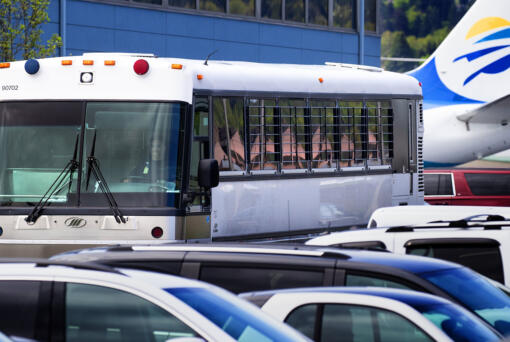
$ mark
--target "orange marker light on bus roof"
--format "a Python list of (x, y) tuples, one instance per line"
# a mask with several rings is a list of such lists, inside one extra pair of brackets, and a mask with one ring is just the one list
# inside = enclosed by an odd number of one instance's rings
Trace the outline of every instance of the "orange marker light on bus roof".
[(62, 60), (61, 63), (63, 66), (67, 66), (72, 65), (73, 61), (72, 63), (72, 60)]
[(105, 60), (104, 63), (105, 66), (115, 66), (116, 62), (115, 60)]
[(202, 80), (203, 79), (203, 75), (202, 74), (198, 74), (197, 77), (198, 80)]
[(94, 65), (94, 61), (92, 60), (83, 60), (83, 65)]
[(10, 67), (10, 63), (6, 62), (2, 62), (4, 63), (0, 63), (0, 68), (8, 68)]
[(183, 65), (181, 64), (172, 64), (171, 67), (173, 69), (179, 69), (179, 70), (183, 68)]
[(320, 83), (324, 83), (322, 82), (324, 81), (322, 77), (321, 77), (318, 79)]

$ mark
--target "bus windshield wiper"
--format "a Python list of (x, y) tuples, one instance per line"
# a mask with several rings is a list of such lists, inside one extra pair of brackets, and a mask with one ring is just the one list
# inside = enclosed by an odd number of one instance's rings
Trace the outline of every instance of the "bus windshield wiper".
[(79, 134), (77, 134), (75, 144), (73, 156), (71, 160), (67, 164), (64, 168), (59, 175), (41, 198), (37, 205), (33, 209), (30, 213), (25, 219), (26, 223), (32, 224), (36, 222), (41, 215), (43, 210), (46, 206), (50, 198), (57, 192), (61, 190), (64, 181), (69, 175), (69, 191), (71, 191), (72, 182), (73, 174), (78, 169), (77, 154), (78, 144), (79, 138)]
[(91, 173), (93, 174), (97, 181), (101, 190), (105, 196), (113, 213), (113, 215), (117, 223), (125, 223), (127, 222), (125, 218), (118, 207), (117, 203), (107, 184), (106, 180), (101, 172), (97, 158), (95, 156), (96, 132), (94, 132), (94, 136), (91, 150), (90, 154), (87, 158), (87, 160), (86, 191), (88, 188)]

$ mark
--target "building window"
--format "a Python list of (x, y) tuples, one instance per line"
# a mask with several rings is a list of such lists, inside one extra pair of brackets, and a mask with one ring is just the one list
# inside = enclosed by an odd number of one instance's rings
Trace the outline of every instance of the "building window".
[(195, 9), (196, 7), (196, 1), (194, 0), (168, 0), (168, 4), (169, 6), (185, 8), (191, 9)]
[(375, 32), (377, 31), (376, 23), (377, 9), (377, 0), (364, 0), (365, 2), (365, 14), (364, 12), (365, 20), (365, 29), (366, 31)]
[(356, 13), (355, 0), (333, 0), (333, 26), (342, 28), (355, 29), (356, 27)]
[(309, 14), (308, 23), (326, 26), (328, 25), (328, 0), (309, 0), (309, 5), (308, 16)]
[(232, 14), (250, 16), (254, 16), (255, 14), (255, 0), (230, 0), (229, 3), (229, 13)]
[(203, 10), (218, 12), (225, 12), (226, 10), (226, 0), (200, 0), (200, 9)]
[(261, 0), (261, 17), (263, 18), (276, 19), (281, 20), (282, 18), (282, 4), (281, 0)]
[(158, 5), (162, 5), (162, 1), (160, 0), (132, 0), (138, 3), (153, 4)]
[(305, 0), (285, 0), (285, 20), (289, 21), (300, 22), (304, 23), (305, 21)]
[(242, 97), (214, 97), (213, 100), (213, 148), (215, 159), (218, 160), (220, 171), (240, 171), (245, 169), (244, 127), (244, 106)]

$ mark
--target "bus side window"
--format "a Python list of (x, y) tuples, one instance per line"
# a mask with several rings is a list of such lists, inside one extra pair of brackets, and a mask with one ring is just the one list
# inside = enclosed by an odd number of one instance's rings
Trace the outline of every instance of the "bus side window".
[(220, 171), (241, 171), (245, 170), (244, 122), (244, 98), (240, 97), (213, 97), (212, 105), (213, 111), (213, 151), (214, 157), (218, 162)]

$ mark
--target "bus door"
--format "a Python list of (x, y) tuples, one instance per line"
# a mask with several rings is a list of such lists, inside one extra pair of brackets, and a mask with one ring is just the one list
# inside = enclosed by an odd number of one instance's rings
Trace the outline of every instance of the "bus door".
[[(210, 158), (209, 121), (210, 116), (209, 103), (209, 96), (199, 96), (195, 95), (193, 103), (192, 138), (190, 166), (189, 187), (189, 193), (199, 193), (203, 191), (198, 184), (198, 168), (199, 160)], [(186, 239), (192, 239), (207, 238), (211, 237), (210, 222), (211, 197), (207, 195), (200, 194), (195, 196), (188, 206), (186, 218)]]
[(394, 171), (393, 178), (393, 205), (408, 205), (408, 201), (417, 190), (414, 184), (414, 179), (413, 175), (417, 173), (417, 143), (416, 114), (414, 101), (410, 101), (405, 99), (396, 99), (392, 101), (393, 115), (393, 145), (399, 147), (394, 149), (393, 164), (392, 166)]

